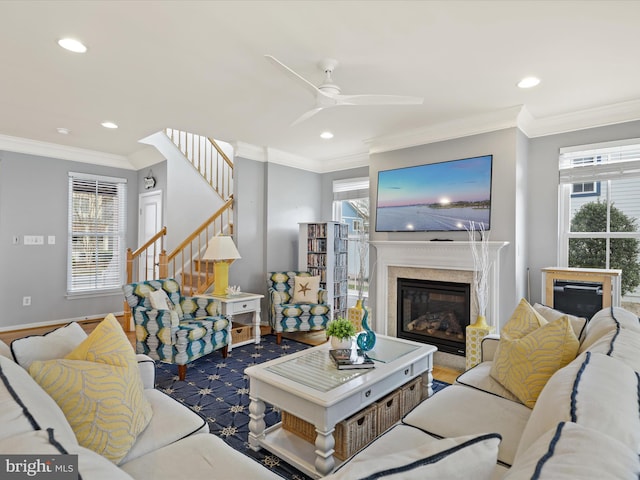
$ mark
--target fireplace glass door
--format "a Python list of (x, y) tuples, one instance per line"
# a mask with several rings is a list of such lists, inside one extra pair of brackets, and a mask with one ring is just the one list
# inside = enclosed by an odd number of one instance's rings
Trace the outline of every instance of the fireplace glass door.
[(397, 333), (398, 337), (430, 344), (437, 346), (439, 351), (464, 356), (465, 352), (465, 334), (470, 318), (470, 284), (460, 283), (398, 278), (398, 291)]

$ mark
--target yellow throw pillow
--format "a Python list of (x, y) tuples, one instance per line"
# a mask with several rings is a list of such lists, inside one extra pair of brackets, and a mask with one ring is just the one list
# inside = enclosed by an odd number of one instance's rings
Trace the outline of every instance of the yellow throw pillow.
[(511, 329), (511, 335), (501, 335), (498, 348), (489, 374), (517, 397), (526, 407), (533, 408), (540, 393), (549, 379), (556, 371), (570, 363), (577, 356), (579, 344), (568, 317), (564, 316), (554, 321), (546, 323), (534, 330), (519, 336)]
[(28, 370), (31, 375), (62, 409), (74, 432), (80, 445), (96, 452), (117, 463), (124, 458), (134, 443), (139, 433), (145, 429), (151, 419), (152, 413), (151, 405), (145, 397), (135, 354), (127, 336), (114, 316), (110, 313), (86, 339), (63, 359), (33, 362)]
[(318, 276), (303, 277), (295, 276), (294, 281), (294, 291), (292, 303), (297, 304), (307, 303), (308, 304), (318, 304), (318, 296), (320, 277)]
[(508, 321), (503, 328), (501, 332), (501, 336), (507, 336), (511, 338), (519, 338), (526, 335), (549, 322), (540, 314), (523, 298), (521, 300)]

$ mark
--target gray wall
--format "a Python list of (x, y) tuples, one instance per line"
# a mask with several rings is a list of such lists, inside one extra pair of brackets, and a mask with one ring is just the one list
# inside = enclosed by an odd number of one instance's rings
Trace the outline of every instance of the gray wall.
[(640, 121), (638, 121), (536, 138), (529, 140), (528, 185), (528, 209), (526, 230), (529, 241), (529, 264), (531, 280), (531, 296), (533, 301), (541, 301), (541, 268), (557, 265), (558, 235), (558, 160), (560, 148), (564, 147), (635, 138), (640, 138)]
[(300, 222), (317, 222), (327, 220), (322, 218), (321, 213), (322, 198), (321, 183), (321, 174), (275, 164), (267, 163), (266, 168), (266, 208), (265, 223), (266, 271), (284, 271), (298, 268), (298, 235)]
[[(68, 171), (79, 172), (126, 178), (128, 203), (127, 218), (127, 247), (134, 247), (137, 235), (137, 217), (136, 213), (138, 180), (136, 171), (105, 167), (3, 151), (0, 155), (0, 273), (0, 303), (3, 312), (0, 318), (0, 327), (22, 326), (55, 321), (86, 318), (124, 310), (122, 292), (107, 296), (95, 296), (70, 299), (66, 298), (68, 204)], [(45, 246), (23, 246), (23, 235), (44, 235)], [(31, 296), (32, 306), (22, 307), (22, 296)], [(50, 234), (56, 236), (54, 245), (47, 245), (47, 238)], [(12, 245), (12, 236), (20, 236), (20, 245)]]
[[(238, 157), (234, 158), (234, 186), (236, 193), (236, 214), (235, 235), (238, 248), (242, 258), (234, 262), (230, 269), (230, 284), (239, 285), (243, 291), (265, 294), (267, 273), (271, 271), (284, 271), (298, 268), (298, 246), (299, 222), (331, 221), (333, 190), (332, 183), (334, 179), (368, 176), (368, 167), (321, 174), (275, 164), (264, 163)], [(266, 298), (263, 304), (263, 323), (267, 320), (268, 302)]]
[(237, 260), (229, 268), (229, 285), (240, 285), (242, 291), (265, 294), (266, 288), (266, 263), (265, 258), (266, 232), (266, 222), (265, 179), (266, 163), (235, 157), (234, 162), (234, 191), (238, 193), (235, 200), (235, 211), (234, 234), (238, 250), (242, 258)]
[[(504, 323), (515, 307), (523, 290), (524, 278), (522, 265), (526, 264), (526, 251), (518, 246), (520, 239), (517, 234), (517, 219), (524, 219), (526, 213), (525, 196), (516, 194), (517, 186), (525, 184), (524, 173), (526, 158), (519, 158), (526, 154), (525, 139), (515, 127), (498, 131), (399, 150), (371, 155), (370, 178), (371, 186), (370, 201), (372, 206), (376, 205), (377, 193), (376, 188), (378, 171), (383, 170), (492, 154), (493, 158), (492, 187), (492, 205), (490, 235), (491, 241), (506, 241), (511, 243), (502, 250), (501, 263), (501, 288), (499, 301), (501, 316), (500, 323)], [(461, 241), (468, 241), (468, 232), (376, 232), (374, 227), (370, 235), (373, 240), (417, 240), (421, 241), (442, 238)], [(375, 226), (375, 208), (372, 208), (371, 221)]]

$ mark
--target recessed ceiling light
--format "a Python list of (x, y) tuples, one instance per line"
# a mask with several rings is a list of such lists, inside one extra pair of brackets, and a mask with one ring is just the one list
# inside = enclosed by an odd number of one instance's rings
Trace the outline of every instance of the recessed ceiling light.
[(63, 38), (58, 41), (59, 46), (69, 51), (77, 53), (84, 53), (87, 51), (87, 47), (79, 41), (75, 39), (71, 38)]
[(325, 131), (321, 133), (320, 136), (323, 139), (332, 139), (334, 136), (332, 132), (329, 131)]
[(524, 78), (518, 82), (517, 86), (524, 89), (527, 88), (531, 88), (538, 85), (540, 83), (540, 79), (539, 79), (535, 77), (526, 77)]
[(101, 125), (106, 128), (113, 129), (117, 129), (118, 127), (118, 125), (114, 123), (109, 121), (104, 121), (106, 122), (102, 122)]
[(68, 135), (70, 132), (69, 128), (59, 127), (56, 129), (59, 134)]

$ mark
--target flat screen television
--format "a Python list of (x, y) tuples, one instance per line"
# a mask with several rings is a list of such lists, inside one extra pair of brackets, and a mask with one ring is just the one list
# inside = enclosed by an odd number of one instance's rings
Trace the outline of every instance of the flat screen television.
[(378, 171), (376, 218), (376, 232), (409, 232), (464, 231), (469, 228), (470, 222), (475, 222), (476, 230), (480, 229), (480, 224), (486, 230), (490, 229), (492, 170), (492, 155), (476, 157), (382, 171)]

